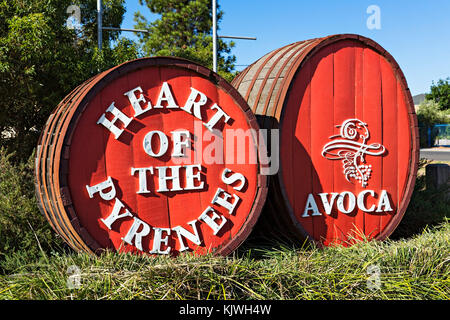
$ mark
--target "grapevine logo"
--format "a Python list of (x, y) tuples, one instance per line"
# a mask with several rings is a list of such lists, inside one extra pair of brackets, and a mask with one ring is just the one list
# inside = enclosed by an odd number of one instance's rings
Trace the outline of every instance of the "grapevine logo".
[(384, 146), (379, 143), (365, 144), (370, 136), (367, 124), (358, 119), (347, 119), (341, 125), (335, 126), (340, 128), (340, 134), (332, 136), (329, 139), (336, 139), (324, 145), (322, 152), (322, 156), (330, 160), (342, 160), (345, 178), (351, 183), (350, 179), (353, 179), (360, 183), (365, 188), (368, 184), (372, 171), (372, 166), (366, 162), (365, 155), (380, 156), (384, 154), (386, 150)]

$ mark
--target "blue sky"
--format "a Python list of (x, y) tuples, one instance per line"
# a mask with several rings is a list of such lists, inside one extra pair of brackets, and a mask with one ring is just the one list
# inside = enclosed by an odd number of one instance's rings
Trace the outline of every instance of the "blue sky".
[[(356, 33), (373, 39), (391, 53), (403, 70), (413, 95), (428, 92), (433, 80), (450, 77), (450, 0), (444, 0), (371, 0), (317, 0), (313, 1), (287, 0), (217, 0), (224, 15), (219, 27), (218, 35), (247, 36), (257, 37), (257, 41), (235, 40), (236, 45), (232, 52), (237, 58), (237, 70), (241, 70), (270, 51), (293, 42), (340, 33)], [(150, 21), (157, 18), (145, 7), (139, 6), (137, 0), (126, 0), (127, 11), (122, 27), (131, 29), (134, 25), (133, 16), (138, 9)], [(371, 4), (380, 7), (380, 29), (368, 29), (367, 20), (372, 14), (365, 11)], [(122, 35), (134, 39), (133, 34), (126, 32)]]

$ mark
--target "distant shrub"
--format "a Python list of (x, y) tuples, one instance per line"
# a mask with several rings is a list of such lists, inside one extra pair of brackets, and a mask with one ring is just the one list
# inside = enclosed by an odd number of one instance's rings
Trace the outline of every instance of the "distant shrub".
[(439, 103), (441, 110), (450, 110), (450, 77), (446, 78), (448, 79), (439, 79), (437, 83), (436, 84), (433, 80), (430, 89), (430, 93), (426, 94), (426, 99), (430, 100), (432, 99)]

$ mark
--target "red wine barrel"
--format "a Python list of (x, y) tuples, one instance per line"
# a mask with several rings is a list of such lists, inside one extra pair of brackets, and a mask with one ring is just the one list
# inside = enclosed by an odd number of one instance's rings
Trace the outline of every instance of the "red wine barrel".
[[(225, 255), (229, 254), (245, 240), (258, 218), (266, 197), (268, 183), (267, 177), (261, 174), (262, 165), (258, 158), (256, 133), (259, 129), (256, 119), (245, 101), (233, 87), (219, 76), (206, 68), (187, 60), (167, 57), (155, 57), (130, 61), (103, 72), (80, 85), (65, 98), (51, 115), (42, 132), (37, 150), (35, 175), (36, 179), (36, 194), (40, 208), (56, 232), (75, 250), (98, 253), (106, 249), (123, 252), (175, 255), (187, 251), (203, 254), (210, 252)], [(242, 133), (246, 133), (247, 145), (239, 144)], [(236, 161), (236, 153), (247, 156), (246, 161)]]
[(418, 126), (411, 95), (404, 76), (399, 66), (391, 55), (373, 40), (358, 35), (344, 34), (293, 43), (268, 53), (241, 72), (232, 83), (246, 100), (257, 117), (261, 127), (280, 129), (280, 169), (270, 188), (268, 200), (274, 210), (262, 215), (261, 224), (264, 232), (270, 232), (276, 224), (280, 233), (294, 232), (296, 239), (307, 238), (321, 245), (340, 244), (349, 244), (358, 239), (384, 239), (392, 233), (402, 218), (409, 203), (415, 182), (419, 157)]

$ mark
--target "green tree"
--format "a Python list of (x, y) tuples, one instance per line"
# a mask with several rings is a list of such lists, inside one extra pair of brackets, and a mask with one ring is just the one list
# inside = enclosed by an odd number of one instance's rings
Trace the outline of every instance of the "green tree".
[(441, 111), (442, 110), (450, 110), (450, 77), (446, 78), (448, 79), (442, 80), (444, 79), (439, 79), (437, 83), (433, 82), (432, 81), (431, 92), (428, 94), (426, 94), (426, 99), (433, 100), (434, 100), (439, 103)]
[[(104, 47), (100, 54), (97, 49), (97, 41), (96, 0), (0, 0), (0, 144), (7, 147), (9, 152), (15, 152), (15, 159), (27, 159), (35, 147), (41, 130), (51, 112), (65, 95), (80, 83), (101, 71), (124, 61), (138, 57), (136, 47), (129, 39), (119, 39), (119, 32), (104, 32)], [(104, 0), (104, 24), (119, 28), (125, 11), (124, 0)], [(81, 29), (68, 29), (66, 24), (69, 16), (66, 9), (73, 4), (80, 7)]]
[[(146, 4), (150, 11), (160, 15), (160, 18), (150, 22), (139, 12), (135, 13), (136, 28), (149, 30), (150, 32), (146, 34), (139, 34), (140, 41), (144, 54), (151, 56), (175, 56), (185, 58), (194, 61), (211, 69), (213, 64), (212, 49), (212, 5), (211, 0), (140, 0), (140, 4)], [(231, 54), (231, 50), (234, 46), (234, 42), (226, 42), (218, 38), (218, 73), (227, 80), (231, 81), (234, 76), (234, 64), (236, 60), (235, 56)], [(219, 23), (224, 13), (218, 8), (217, 20)]]

